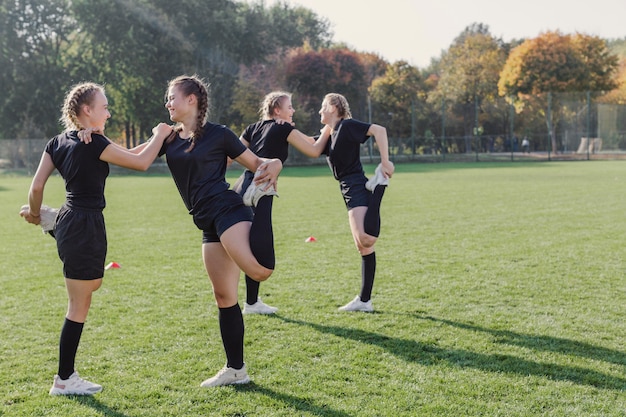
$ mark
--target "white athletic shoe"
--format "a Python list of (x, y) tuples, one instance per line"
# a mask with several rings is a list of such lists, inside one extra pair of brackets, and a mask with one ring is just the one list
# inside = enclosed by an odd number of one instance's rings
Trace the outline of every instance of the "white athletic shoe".
[(371, 298), (368, 302), (362, 302), (358, 294), (352, 301), (345, 305), (339, 308), (340, 311), (353, 311), (370, 312), (374, 311)]
[(54, 376), (54, 381), (49, 393), (51, 395), (92, 395), (99, 392), (103, 389), (101, 385), (96, 384), (80, 378), (78, 373), (74, 372), (67, 380), (63, 380), (57, 375)]
[(389, 185), (389, 179), (385, 177), (382, 171), (382, 166), (380, 163), (375, 170), (374, 176), (369, 179), (366, 183), (366, 189), (373, 192), (377, 185)]
[[(42, 205), (40, 211), (40, 225), (44, 234), (53, 231), (57, 215), (59, 210), (54, 208), (52, 208), (46, 205)], [(20, 210), (29, 210), (29, 205), (23, 205)]]
[(212, 378), (208, 379), (201, 383), (201, 387), (212, 387), (229, 385), (238, 384), (246, 384), (250, 382), (250, 379), (247, 373), (245, 363), (242, 369), (238, 370), (225, 366)]
[(268, 305), (263, 302), (259, 296), (256, 303), (252, 304), (244, 303), (244, 307), (242, 313), (243, 314), (273, 314), (279, 309)]
[[(268, 182), (259, 185), (255, 185), (254, 178), (252, 182), (248, 187), (243, 196), (243, 201), (246, 206), (252, 206), (256, 207), (258, 202), (262, 197), (267, 196), (278, 196), (278, 194), (272, 185), (271, 187)], [(259, 172), (258, 170), (255, 174), (255, 179)]]
[(52, 231), (54, 227), (57, 215), (59, 210), (45, 205), (42, 205), (40, 213), (41, 217), (40, 224), (44, 233), (48, 233)]

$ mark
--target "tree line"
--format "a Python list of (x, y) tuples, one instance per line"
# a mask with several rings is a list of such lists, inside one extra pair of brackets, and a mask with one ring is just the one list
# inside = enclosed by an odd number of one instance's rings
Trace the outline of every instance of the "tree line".
[(333, 41), (329, 21), (308, 9), (279, 3), (268, 7), (261, 1), (255, 3), (227, 0), (0, 0), (0, 89), (0, 138), (48, 138), (58, 133), (61, 102), (66, 91), (74, 84), (88, 79), (105, 85), (113, 116), (106, 130), (110, 137), (123, 138), (130, 147), (148, 136), (153, 125), (168, 118), (163, 106), (166, 81), (180, 74), (198, 74), (211, 84), (211, 120), (228, 125), (236, 132), (259, 118), (257, 110), (264, 94), (276, 89), (292, 92), (296, 111), (294, 119), (298, 127), (311, 135), (319, 129), (318, 109), (325, 93), (338, 91), (349, 99), (354, 117), (386, 125), (392, 137), (470, 136), (486, 132), (511, 133), (511, 109), (515, 110), (516, 129), (538, 129), (540, 125), (556, 140), (561, 107), (554, 105), (555, 93), (569, 93), (607, 103), (626, 104), (626, 39), (606, 40), (590, 35), (546, 32), (535, 38), (504, 42), (491, 34), (487, 25), (472, 23), (426, 68), (417, 68), (404, 61), (389, 63), (375, 53), (361, 52)]

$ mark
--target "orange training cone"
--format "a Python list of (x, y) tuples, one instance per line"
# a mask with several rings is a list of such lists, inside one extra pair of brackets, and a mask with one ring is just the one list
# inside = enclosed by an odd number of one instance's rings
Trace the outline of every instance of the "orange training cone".
[(310, 236), (304, 241), (308, 243), (312, 242), (316, 242), (317, 240), (314, 236)]

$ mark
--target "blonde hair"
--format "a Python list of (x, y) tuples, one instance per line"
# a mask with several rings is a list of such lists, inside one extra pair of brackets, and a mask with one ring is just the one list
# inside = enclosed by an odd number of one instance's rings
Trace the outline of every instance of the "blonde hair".
[(66, 96), (64, 102), (62, 109), (62, 114), (60, 121), (63, 125), (66, 131), (75, 130), (80, 130), (84, 128), (78, 120), (78, 115), (79, 117), (83, 105), (90, 105), (93, 103), (96, 93), (100, 92), (105, 95), (105, 90), (103, 86), (92, 82), (85, 82), (73, 86)]
[(343, 95), (336, 93), (328, 93), (324, 98), (329, 104), (335, 106), (337, 110), (339, 117), (345, 119), (351, 119), (352, 117), (348, 101)]
[[(174, 87), (176, 88), (186, 97), (192, 94), (197, 97), (198, 112), (196, 124), (195, 128), (190, 137), (191, 141), (191, 145), (185, 152), (189, 152), (194, 148), (196, 142), (202, 135), (204, 127), (208, 119), (209, 100), (208, 93), (208, 86), (198, 75), (181, 75), (171, 80), (168, 84), (168, 89), (166, 92), (166, 101), (169, 90)], [(173, 129), (178, 132), (182, 130), (182, 126), (179, 124)], [(168, 142), (172, 140), (174, 137), (168, 138)]]
[(263, 101), (259, 110), (261, 120), (268, 120), (273, 118), (275, 110), (281, 107), (283, 99), (291, 99), (291, 94), (286, 92), (280, 91), (275, 91), (266, 95)]

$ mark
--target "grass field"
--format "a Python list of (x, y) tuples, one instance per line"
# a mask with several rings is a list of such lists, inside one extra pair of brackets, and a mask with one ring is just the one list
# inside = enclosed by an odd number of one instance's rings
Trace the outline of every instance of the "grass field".
[[(274, 212), (277, 271), (260, 289), (263, 300), (279, 308), (277, 316), (246, 316), (246, 361), (253, 384), (204, 390), (198, 384), (221, 368), (225, 362), (211, 289), (201, 262), (199, 233), (186, 211), (169, 176), (110, 176), (107, 186), (108, 261), (117, 261), (123, 268), (106, 272), (103, 287), (96, 293), (78, 353), (77, 368), (82, 376), (104, 385), (104, 391), (93, 397), (51, 398), (48, 393), (57, 364), (57, 343), (67, 300), (54, 241), (17, 216), (20, 205), (25, 203), (30, 177), (0, 175), (0, 213), (2, 217), (0, 256), (0, 416), (239, 416), (626, 416), (626, 281), (624, 270), (626, 223), (626, 166), (622, 161), (590, 162), (435, 164), (399, 165), (383, 201), (381, 237), (377, 245), (378, 271), (374, 289), (375, 314), (337, 312), (337, 308), (357, 295), (360, 283), (360, 258), (351, 241), (344, 205), (327, 167), (286, 168), (281, 176)], [(50, 180), (44, 202), (58, 206), (63, 200), (63, 183), (57, 176)], [(313, 234), (318, 242), (304, 243)], [(243, 305), (243, 279), (239, 289)]]

